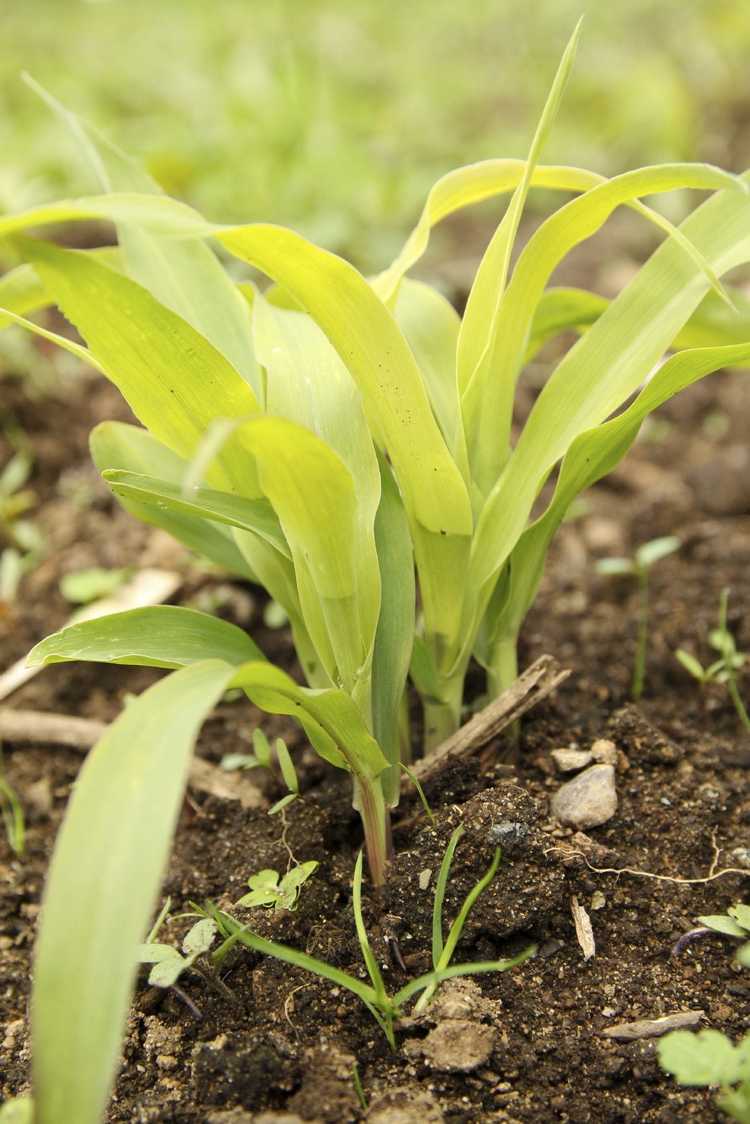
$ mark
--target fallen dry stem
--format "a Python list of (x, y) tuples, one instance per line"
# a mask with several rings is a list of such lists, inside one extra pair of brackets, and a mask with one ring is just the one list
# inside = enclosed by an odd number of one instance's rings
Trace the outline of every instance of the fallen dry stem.
[[(429, 754), (412, 765), (410, 770), (420, 782), (431, 778), (451, 762), (470, 757), (561, 685), (570, 676), (570, 670), (561, 668), (551, 655), (542, 655), (505, 691)], [(408, 789), (412, 779), (406, 775), (402, 781), (402, 789)]]

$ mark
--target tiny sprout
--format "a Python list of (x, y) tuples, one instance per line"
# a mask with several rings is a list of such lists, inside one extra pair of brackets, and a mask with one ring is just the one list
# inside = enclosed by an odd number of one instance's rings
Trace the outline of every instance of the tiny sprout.
[(750, 967), (750, 905), (738, 904), (729, 908), (726, 914), (700, 916), (697, 920), (706, 928), (723, 935), (735, 938), (744, 942), (737, 952), (737, 960), (743, 967)]
[(211, 903), (196, 911), (216, 921), (224, 942), (210, 955), (217, 968), (233, 946), (240, 943), (253, 950), (314, 973), (355, 994), (366, 1006), (384, 1033), (391, 1048), (396, 1050), (395, 1023), (402, 1016), (405, 1003), (422, 993), (414, 1012), (423, 1010), (442, 981), (456, 977), (509, 970), (535, 955), (537, 946), (531, 945), (510, 959), (462, 964), (452, 964), (453, 954), (473, 905), (495, 876), (502, 855), (496, 848), (492, 862), (486, 873), (470, 891), (444, 939), (443, 905), (454, 852), (464, 829), (460, 824), (452, 834), (442, 862), (433, 905), (432, 971), (410, 981), (393, 995), (388, 992), (365, 927), (362, 909), (362, 853), (357, 857), (352, 887), (352, 904), (356, 931), (365, 967), (370, 978), (369, 983), (334, 966), (283, 944), (263, 938)]
[(721, 592), (718, 627), (710, 631), (708, 639), (710, 646), (719, 653), (719, 658), (705, 668), (696, 657), (683, 649), (678, 649), (674, 655), (684, 669), (702, 685), (714, 682), (725, 685), (743, 728), (750, 732), (750, 717), (737, 687), (737, 674), (744, 666), (748, 658), (747, 654), (738, 651), (735, 640), (727, 625), (729, 588), (726, 588)]
[(720, 1032), (709, 1028), (693, 1033), (683, 1029), (666, 1034), (657, 1045), (658, 1055), (662, 1069), (673, 1075), (680, 1085), (694, 1087), (718, 1086), (720, 1090), (716, 1104), (733, 1119), (745, 1124), (750, 1120), (750, 1034), (736, 1044)]
[(649, 577), (651, 567), (657, 562), (678, 550), (682, 543), (676, 536), (667, 536), (654, 539), (640, 546), (631, 557), (618, 557), (599, 560), (596, 564), (596, 571), (601, 574), (613, 576), (620, 575), (632, 576), (637, 580), (639, 591), (639, 604), (638, 631), (631, 689), (632, 696), (636, 701), (642, 696), (645, 680), (648, 642), (649, 618)]
[(251, 876), (247, 881), (251, 891), (235, 903), (236, 906), (253, 907), (272, 907), (276, 910), (295, 910), (302, 886), (312, 875), (319, 865), (318, 861), (308, 861), (294, 867), (280, 879), (279, 873), (272, 869), (265, 869)]
[(209, 951), (217, 932), (217, 923), (211, 918), (202, 918), (191, 927), (182, 942), (182, 953), (171, 945), (156, 942), (155, 938), (168, 913), (171, 900), (167, 899), (163, 908), (145, 943), (140, 946), (138, 959), (140, 963), (153, 965), (148, 978), (149, 985), (165, 988), (173, 987), (182, 973), (193, 966), (198, 959)]
[(274, 751), (280, 772), (289, 792), (269, 809), (269, 815), (276, 814), (290, 805), (299, 796), (299, 780), (288, 748), (282, 737), (277, 737), (272, 748), (263, 730), (259, 727), (252, 732), (254, 754), (229, 754), (224, 756), (221, 762), (221, 767), (228, 771), (239, 769), (261, 768), (272, 769)]

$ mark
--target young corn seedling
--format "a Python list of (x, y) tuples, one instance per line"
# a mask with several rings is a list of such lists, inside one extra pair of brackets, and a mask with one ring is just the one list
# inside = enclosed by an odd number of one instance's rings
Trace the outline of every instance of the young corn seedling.
[(721, 1091), (716, 1100), (716, 1105), (731, 1118), (743, 1124), (750, 1124), (750, 1034), (735, 1045), (727, 1036), (713, 1029), (704, 1029), (696, 1033), (683, 1030), (674, 1031), (664, 1036), (658, 1043), (658, 1057), (663, 1069), (674, 1076), (680, 1085), (696, 1087), (718, 1086)]
[(738, 651), (735, 640), (727, 625), (729, 588), (726, 588), (721, 592), (718, 627), (709, 633), (709, 643), (719, 654), (719, 658), (704, 668), (698, 659), (684, 649), (678, 649), (674, 654), (680, 663), (702, 686), (714, 682), (725, 685), (739, 719), (745, 730), (750, 732), (750, 718), (738, 687), (737, 676), (747, 662), (748, 654)]
[(632, 699), (641, 699), (645, 683), (648, 648), (649, 620), (649, 580), (651, 568), (656, 562), (678, 550), (681, 544), (679, 539), (673, 535), (652, 540), (640, 546), (631, 557), (619, 557), (598, 560), (596, 564), (597, 572), (604, 575), (619, 576), (632, 576), (638, 584), (639, 604), (636, 647), (631, 688)]
[(471, 909), (479, 896), (492, 880), (500, 863), (500, 849), (496, 850), (490, 868), (468, 895), (443, 944), (443, 903), (453, 855), (464, 828), (459, 826), (452, 835), (442, 863), (434, 900), (433, 925), (433, 971), (411, 981), (392, 995), (388, 992), (376, 957), (369, 942), (362, 911), (362, 852), (358, 856), (354, 871), (352, 901), (356, 931), (364, 963), (370, 979), (369, 984), (349, 973), (283, 944), (261, 937), (209, 902), (203, 913), (215, 921), (225, 940), (211, 955), (217, 968), (237, 943), (320, 976), (355, 994), (366, 1006), (384, 1033), (391, 1048), (396, 1049), (395, 1024), (404, 1012), (405, 1004), (421, 993), (414, 1012), (423, 1011), (442, 980), (463, 976), (508, 970), (534, 955), (537, 947), (530, 946), (514, 957), (503, 960), (452, 965), (451, 960)]
[[(306, 685), (270, 664), (246, 632), (206, 614), (168, 605), (79, 623), (43, 641), (29, 657), (36, 664), (84, 660), (163, 667), (173, 672), (129, 705), (88, 758), (74, 792), (52, 862), (37, 953), (33, 1008), (39, 1124), (69, 1119), (92, 1124), (101, 1117), (115, 1069), (138, 948), (159, 886), (198, 729), (224, 691), (240, 688), (262, 710), (294, 716), (324, 760), (350, 773), (373, 883), (385, 881), (390, 844), (389, 813), (399, 795), (408, 675), (423, 701), (427, 748), (449, 735), (460, 721), (466, 671), (472, 656), (485, 667), (491, 696), (515, 679), (517, 635), (536, 594), (550, 541), (575, 499), (619, 463), (648, 415), (682, 389), (718, 368), (750, 362), (750, 321), (739, 300), (736, 313), (715, 313), (728, 298), (719, 278), (750, 258), (749, 180), (705, 164), (663, 164), (607, 178), (581, 168), (539, 163), (573, 63), (577, 30), (566, 50), (526, 158), (491, 160), (452, 171), (432, 188), (418, 222), (395, 261), (374, 279), (284, 227), (262, 224), (222, 227), (166, 196), (116, 149), (92, 142), (84, 126), (53, 101), (58, 116), (84, 144), (102, 193), (0, 217), (0, 231), (24, 262), (0, 279), (0, 325), (22, 325), (95, 366), (121, 390), (141, 426), (105, 423), (92, 433), (92, 455), (108, 486), (131, 514), (162, 529), (234, 575), (263, 585), (288, 618)], [(665, 237), (652, 257), (610, 305), (595, 293), (548, 287), (555, 268), (623, 205)], [(433, 225), (467, 205), (504, 196), (508, 204), (477, 270), (462, 319), (436, 290), (407, 276), (427, 248)], [(513, 446), (511, 434), (515, 387), (525, 365), (545, 340), (571, 328), (581, 336), (555, 367)], [(115, 223), (118, 247), (73, 252), (27, 234), (54, 223), (95, 218)], [(564, 201), (514, 256), (516, 238), (528, 193), (538, 188), (563, 193)], [(683, 187), (712, 193), (677, 229), (641, 200)], [(55, 304), (75, 326), (86, 345), (61, 337), (28, 317)], [(213, 247), (269, 277), (268, 289), (232, 280)], [(543, 486), (557, 472), (554, 492), (539, 516), (531, 517)], [(95, 916), (84, 941), (70, 919)], [(71, 1009), (80, 1016), (63, 1036)]]

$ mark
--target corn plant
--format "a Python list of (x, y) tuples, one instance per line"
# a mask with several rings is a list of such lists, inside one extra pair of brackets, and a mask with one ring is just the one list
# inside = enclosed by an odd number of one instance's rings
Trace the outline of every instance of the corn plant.
[[(351, 774), (373, 883), (384, 882), (390, 845), (389, 817), (409, 748), (405, 706), (407, 675), (423, 700), (426, 747), (448, 736), (461, 720), (466, 670), (472, 657), (486, 668), (490, 695), (515, 678), (517, 634), (537, 591), (550, 541), (574, 499), (621, 460), (648, 415), (685, 386), (721, 367), (750, 361), (747, 311), (729, 309), (721, 275), (750, 259), (749, 179), (703, 164), (664, 164), (606, 178), (579, 168), (538, 163), (572, 66), (577, 32), (563, 57), (526, 159), (497, 159), (461, 168), (438, 181), (401, 253), (387, 269), (369, 281), (347, 262), (286, 229), (271, 225), (220, 226), (166, 196), (116, 149), (92, 142), (82, 125), (58, 104), (54, 109), (82, 141), (103, 191), (0, 218), (0, 236), (22, 261), (0, 281), (0, 325), (20, 324), (95, 366), (120, 389), (142, 426), (105, 423), (92, 433), (92, 455), (105, 480), (125, 508), (240, 577), (263, 585), (289, 621), (305, 685), (269, 663), (247, 633), (207, 614), (165, 605), (71, 626), (40, 643), (29, 658), (36, 664), (83, 660), (162, 667), (174, 672), (130, 704), (88, 758), (76, 787), (52, 862), (37, 953), (33, 1010), (39, 1123), (98, 1120), (112, 1080), (136, 959), (167, 855), (195, 738), (205, 717), (227, 689), (241, 688), (258, 707), (297, 718), (320, 756)], [(584, 291), (548, 288), (550, 276), (568, 252), (596, 232), (623, 205), (666, 236), (652, 257), (611, 305)], [(464, 206), (503, 195), (510, 200), (477, 270), (463, 319), (437, 291), (406, 276), (427, 248), (432, 227)], [(515, 386), (525, 364), (546, 339), (572, 327), (581, 337), (559, 361), (513, 446), (511, 431)], [(68, 251), (26, 233), (50, 224), (96, 218), (115, 223), (118, 248)], [(534, 233), (510, 268), (527, 194), (536, 187), (561, 192), (566, 200)], [(713, 193), (678, 229), (641, 200), (679, 187)], [(28, 319), (32, 311), (56, 304), (86, 341), (82, 346)], [(232, 280), (213, 247), (271, 278), (270, 289)], [(531, 512), (555, 468), (556, 487), (538, 517)], [(79, 931), (70, 918), (93, 916), (98, 922)]]

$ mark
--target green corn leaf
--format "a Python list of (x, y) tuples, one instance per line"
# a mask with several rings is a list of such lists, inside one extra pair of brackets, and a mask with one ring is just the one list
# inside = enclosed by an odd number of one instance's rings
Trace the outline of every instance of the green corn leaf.
[(559, 107), (572, 68), (581, 27), (580, 19), (563, 55), (533, 138), (523, 175), (511, 198), (508, 208), (483, 257), (471, 288), (461, 325), (457, 350), (457, 378), (462, 392), (467, 389), (475, 378), (483, 383), (483, 364), (492, 365), (495, 342), (499, 328), (499, 311), (507, 280), (513, 248), (535, 168)]
[[(11, 269), (0, 278), (0, 307), (22, 317), (50, 303), (50, 298), (34, 267), (26, 263)], [(0, 314), (0, 330), (13, 322), (12, 318)]]
[(471, 512), (465, 485), (436, 424), (415, 360), (395, 321), (361, 275), (351, 265), (289, 230), (258, 224), (217, 235), (230, 252), (269, 275), (293, 296), (324, 332), (360, 388), (370, 422), (384, 442), (403, 491), (408, 511), (430, 531), (469, 535), (471, 528)]
[(274, 511), (266, 499), (251, 500), (226, 492), (197, 487), (185, 492), (179, 484), (131, 472), (108, 469), (102, 473), (104, 480), (117, 497), (132, 504), (150, 506), (182, 516), (191, 516), (202, 522), (206, 520), (252, 531), (286, 557), (291, 556)]
[(515, 635), (536, 594), (550, 542), (575, 497), (613, 469), (631, 446), (645, 417), (680, 391), (710, 373), (726, 365), (750, 365), (750, 343), (742, 345), (689, 350), (677, 354), (666, 362), (627, 409), (609, 421), (580, 434), (572, 444), (563, 461), (553, 497), (546, 511), (521, 536), (511, 555), (511, 586), (498, 621), (489, 623), (496, 635)]
[[(449, 216), (464, 208), (496, 196), (513, 192), (525, 176), (527, 165), (525, 160), (495, 159), (464, 166), (447, 173), (430, 190), (419, 220), (394, 262), (373, 281), (373, 287), (384, 302), (390, 303), (403, 277), (420, 259), (427, 248), (432, 228)], [(532, 171), (531, 186), (567, 192), (583, 192), (603, 181), (603, 177), (583, 169), (561, 166), (537, 166)]]
[(453, 965), (443, 969), (436, 970), (412, 980), (396, 993), (392, 1000), (395, 1007), (400, 1007), (420, 991), (426, 991), (449, 979), (510, 970), (536, 955), (537, 945), (530, 945), (516, 956), (496, 961), (483, 962), (479, 961), (466, 964)]
[(233, 665), (264, 658), (257, 646), (242, 629), (218, 618), (195, 610), (174, 606), (153, 606), (114, 614), (74, 624), (51, 635), (34, 647), (27, 658), (28, 666), (41, 666), (70, 661), (86, 661), (169, 668), (177, 668), (208, 659), (223, 660)]
[(35, 1118), (38, 1124), (58, 1124), (64, 1120), (84, 1124), (100, 1124), (116, 1069), (138, 955), (138, 944), (148, 926), (184, 790), (190, 755), (201, 723), (226, 688), (233, 670), (223, 662), (206, 660), (172, 674), (132, 702), (105, 734), (87, 759), (77, 781), (55, 848), (43, 902), (43, 916), (36, 952), (32, 1005)]
[[(116, 227), (126, 273), (152, 293), (160, 303), (171, 309), (205, 336), (233, 364), (260, 397), (260, 377), (251, 346), (248, 308), (212, 250), (201, 241), (179, 241), (163, 236), (135, 223), (120, 221)], [(103, 192), (117, 191), (162, 194), (160, 187), (146, 172), (29, 76), (24, 79), (54, 112), (77, 143)]]
[[(750, 299), (735, 287), (726, 286), (732, 308), (713, 291), (710, 291), (672, 342), (674, 349), (715, 346), (741, 343), (750, 338)], [(583, 332), (594, 323), (611, 303), (605, 298), (582, 289), (552, 287), (544, 292), (535, 310), (524, 361), (530, 361), (546, 341), (565, 331)]]
[[(524, 527), (540, 486), (553, 466), (579, 434), (602, 421), (636, 389), (652, 369), (705, 294), (708, 284), (705, 275), (672, 239), (661, 246), (634, 279), (559, 364), (536, 403), (508, 465), (486, 501), (475, 532), (469, 590), (482, 590), (475, 604), (470, 595), (464, 619), (467, 634), (475, 631), (496, 580)], [(720, 191), (685, 221), (683, 231), (712, 264), (719, 275), (750, 257), (750, 202), (741, 191)]]
[(417, 361), (435, 415), (447, 444), (466, 479), (468, 479), (468, 464), (459, 402), (455, 360), (460, 324), (460, 319), (448, 300), (429, 286), (409, 279), (404, 279), (399, 288), (394, 308), (394, 315)]
[[(139, 427), (117, 422), (104, 422), (94, 428), (89, 439), (91, 454), (97, 468), (102, 474), (112, 470), (158, 478), (176, 487), (182, 482), (188, 469), (188, 463)], [(251, 581), (258, 580), (226, 527), (214, 521), (209, 521), (198, 514), (192, 515), (157, 502), (140, 502), (121, 493), (118, 498), (125, 510), (145, 523), (162, 528), (189, 548), (232, 573)]]
[(389, 772), (383, 779), (384, 794), (387, 802), (393, 806), (397, 802), (400, 790), (399, 760), (400, 752), (399, 712), (410, 664), (414, 639), (416, 599), (413, 554), (407, 520), (396, 484), (386, 463), (381, 460), (382, 488), (375, 529), (381, 584), (381, 602), (373, 655), (372, 692), (373, 731), (390, 764)]
[[(218, 415), (241, 418), (258, 414), (258, 404), (251, 390), (236, 371), (204, 337), (173, 312), (158, 302), (141, 286), (104, 265), (85, 252), (62, 250), (45, 243), (26, 241), (26, 252), (60, 307), (88, 343), (91, 356), (122, 392), (134, 412), (155, 438), (183, 457), (192, 456), (210, 422)], [(212, 482), (252, 498), (258, 495), (252, 456), (244, 449), (239, 428), (222, 448)]]
[(0, 238), (6, 238), (37, 227), (73, 221), (85, 221), (96, 219), (142, 226), (162, 235), (180, 239), (206, 238), (212, 236), (218, 228), (205, 220), (189, 206), (166, 196), (129, 192), (62, 200), (32, 208), (16, 214), (0, 216)]
[[(472, 454), (472, 474), (484, 496), (493, 487), (506, 460), (516, 380), (523, 364), (534, 313), (550, 275), (569, 251), (596, 232), (619, 205), (632, 202), (641, 196), (683, 188), (708, 189), (730, 188), (750, 208), (750, 198), (737, 178), (708, 165), (675, 165), (638, 169), (598, 185), (551, 215), (532, 236), (518, 261), (511, 280), (502, 297), (495, 319), (494, 335), (486, 357), (471, 373), (466, 365), (458, 376), (470, 375), (470, 382), (460, 382), (468, 446)], [(683, 229), (672, 230), (672, 239), (665, 245), (687, 271), (697, 270), (707, 284), (717, 284), (715, 266), (700, 245), (688, 233), (693, 221), (689, 219)], [(612, 315), (612, 310), (623, 303), (623, 293), (578, 345), (597, 335), (596, 329)], [(669, 345), (694, 308), (694, 303), (682, 320), (675, 322), (673, 333), (660, 350)], [(559, 385), (557, 371), (546, 388), (549, 399), (549, 386)], [(644, 315), (639, 310), (639, 329), (644, 330)]]
[(262, 417), (243, 426), (244, 439), (255, 455), (261, 487), (277, 514), (292, 555), (303, 620), (321, 659), (331, 650), (336, 664), (326, 669), (333, 680), (337, 673), (348, 690), (355, 691), (361, 682), (366, 706), (369, 702), (369, 669), (380, 602), (380, 581), (373, 527), (362, 516), (352, 475), (336, 452), (309, 430), (279, 417)]
[(302, 688), (281, 670), (267, 663), (250, 662), (237, 669), (231, 685), (245, 690), (252, 702), (269, 713), (289, 715), (299, 721), (317, 752), (326, 760), (338, 767), (348, 769), (357, 777), (370, 780), (380, 775), (388, 764), (377, 743), (367, 729), (357, 705), (348, 694), (338, 688), (320, 689)]
[(735, 1046), (726, 1036), (713, 1029), (704, 1029), (696, 1033), (683, 1030), (674, 1031), (661, 1038), (657, 1046), (660, 1064), (668, 1072), (674, 1075), (680, 1084), (690, 1086), (731, 1085), (750, 1076), (750, 1037), (746, 1038), (739, 1046)]

